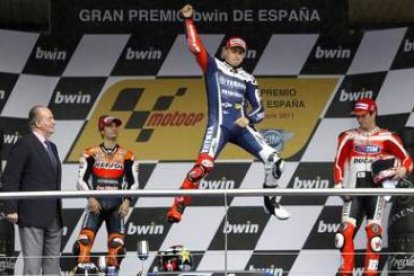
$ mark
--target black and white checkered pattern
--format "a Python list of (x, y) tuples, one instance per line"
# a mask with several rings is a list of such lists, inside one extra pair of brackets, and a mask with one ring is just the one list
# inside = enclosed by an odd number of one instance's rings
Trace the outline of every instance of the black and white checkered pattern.
[[(0, 101), (1, 123), (6, 132), (6, 151), (24, 131), (28, 110), (35, 104), (47, 105), (56, 113), (57, 129), (52, 139), (57, 143), (62, 160), (67, 157), (106, 90), (117, 81), (125, 79), (154, 79), (164, 77), (201, 77), (201, 72), (186, 47), (184, 34), (168, 33), (160, 42), (130, 34), (85, 34), (80, 36), (52, 37), (31, 33), (0, 30)], [(381, 125), (394, 130), (404, 126), (414, 126), (414, 92), (414, 30), (410, 28), (397, 28), (344, 35), (337, 39), (318, 34), (291, 34), (255, 35), (251, 44), (256, 51), (247, 61), (247, 68), (259, 77), (328, 78), (337, 78), (338, 82), (315, 127), (300, 152), (287, 162), (281, 185), (290, 188), (332, 188), (332, 166), (335, 153), (337, 136), (341, 131), (355, 126), (356, 122), (348, 114), (353, 102), (361, 96), (369, 96), (377, 100)], [(341, 201), (337, 198), (315, 197), (286, 197), (281, 200), (293, 215), (288, 221), (279, 221), (262, 213), (262, 198), (230, 198), (229, 225), (224, 224), (225, 210), (222, 199), (196, 198), (192, 206), (188, 207), (181, 223), (170, 226), (165, 221), (165, 214), (172, 199), (160, 198), (139, 198), (127, 221), (126, 245), (129, 252), (122, 265), (121, 273), (136, 273), (139, 265), (134, 253), (138, 239), (147, 239), (150, 243), (151, 255), (147, 264), (152, 263), (156, 251), (178, 243), (184, 245), (197, 255), (196, 268), (200, 270), (224, 270), (224, 234), (228, 235), (229, 249), (228, 268), (238, 270), (270, 269), (273, 274), (289, 271), (291, 275), (334, 275), (339, 264), (339, 253), (334, 247), (334, 234), (338, 226)], [(245, 160), (232, 162), (218, 161), (215, 171), (200, 184), (204, 188), (256, 188), (262, 186), (263, 170), (261, 163)], [(179, 187), (192, 162), (141, 161), (140, 189), (174, 189)], [(80, 221), (85, 200), (64, 200), (65, 220), (63, 254), (69, 254), (80, 229)], [(74, 190), (76, 185), (77, 163), (63, 163), (63, 190)], [(219, 53), (226, 36), (222, 34), (203, 34), (202, 38), (210, 53)], [(106, 245), (106, 231), (101, 229), (93, 251), (104, 252)], [(358, 231), (356, 246), (361, 250), (365, 247), (365, 231)], [(21, 259), (17, 264), (17, 272), (21, 271)], [(141, 149), (135, 148), (138, 157)], [(16, 250), (20, 249), (17, 241)]]

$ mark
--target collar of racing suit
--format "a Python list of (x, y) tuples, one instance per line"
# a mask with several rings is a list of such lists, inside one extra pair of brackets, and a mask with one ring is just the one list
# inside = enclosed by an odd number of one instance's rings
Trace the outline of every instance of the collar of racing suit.
[(100, 147), (105, 154), (112, 154), (116, 152), (119, 147), (119, 144), (117, 144), (113, 147), (115, 148), (106, 148), (104, 144), (102, 143), (101, 142)]
[(364, 135), (368, 135), (368, 136), (373, 134), (379, 131), (381, 129), (377, 126), (370, 131), (364, 131), (363, 129), (359, 128), (358, 129), (360, 133)]
[(238, 73), (238, 71), (242, 70), (242, 67), (241, 66), (237, 67), (234, 67), (231, 65), (225, 60), (224, 59), (224, 64), (228, 67), (230, 71), (234, 73)]

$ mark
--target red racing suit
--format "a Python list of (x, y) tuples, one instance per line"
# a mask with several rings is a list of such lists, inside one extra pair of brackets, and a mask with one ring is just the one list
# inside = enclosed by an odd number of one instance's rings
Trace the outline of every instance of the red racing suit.
[[(395, 134), (385, 129), (381, 129), (377, 127), (370, 132), (365, 132), (360, 129), (354, 129), (341, 133), (338, 139), (338, 145), (334, 169), (334, 180), (336, 184), (342, 183), (343, 187), (348, 188), (376, 188), (379, 186), (373, 183), (371, 172), (371, 163), (379, 159), (390, 157), (395, 157), (398, 161), (400, 165), (405, 167), (408, 172), (412, 170), (413, 164), (412, 160), (405, 150), (399, 137)], [(381, 237), (382, 231), (381, 222), (384, 212), (386, 201), (383, 196), (355, 196), (349, 201), (345, 201), (342, 212), (342, 224), (336, 236), (336, 246), (342, 250), (342, 260), (341, 275), (352, 275), (352, 271), (354, 266), (354, 248), (353, 239), (357, 228), (362, 221), (364, 214), (367, 218), (367, 224), (366, 229), (368, 241), (365, 259), (365, 275), (377, 275), (377, 270), (382, 239)]]

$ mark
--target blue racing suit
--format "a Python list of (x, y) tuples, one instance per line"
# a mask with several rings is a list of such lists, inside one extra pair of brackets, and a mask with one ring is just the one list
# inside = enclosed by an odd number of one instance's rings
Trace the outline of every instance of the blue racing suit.
[[(195, 57), (203, 72), (206, 88), (208, 104), (208, 123), (197, 162), (187, 175), (181, 186), (182, 189), (198, 189), (198, 182), (212, 170), (215, 160), (228, 141), (234, 143), (247, 151), (262, 161), (265, 166), (265, 175), (264, 188), (277, 188), (277, 181), (280, 176), (281, 160), (275, 150), (267, 144), (261, 134), (254, 129), (253, 125), (264, 119), (264, 109), (261, 102), (260, 92), (254, 77), (241, 68), (235, 68), (226, 62), (213, 57), (207, 52), (198, 35), (192, 19), (185, 19), (188, 46)], [(179, 222), (185, 206), (189, 204), (191, 199), (187, 196), (182, 197), (176, 197), (175, 201), (168, 214), (168, 221), (173, 222)], [(246, 117), (249, 121), (249, 125), (243, 128), (234, 123), (239, 117)], [(250, 111), (246, 112), (250, 106)]]

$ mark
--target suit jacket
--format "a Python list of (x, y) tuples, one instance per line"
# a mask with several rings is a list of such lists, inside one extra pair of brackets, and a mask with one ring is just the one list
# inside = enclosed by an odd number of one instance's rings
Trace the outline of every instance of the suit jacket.
[[(45, 147), (34, 134), (30, 132), (19, 139), (10, 151), (6, 167), (3, 176), (3, 191), (34, 191), (61, 190), (61, 166), (57, 150), (56, 145), (52, 143), (52, 148), (57, 163), (56, 167), (52, 162)], [(61, 199), (52, 198), (32, 200), (32, 199), (6, 200), (6, 214), (18, 212), (18, 222), (19, 226), (46, 228), (50, 226), (57, 216), (62, 226), (61, 205)]]

